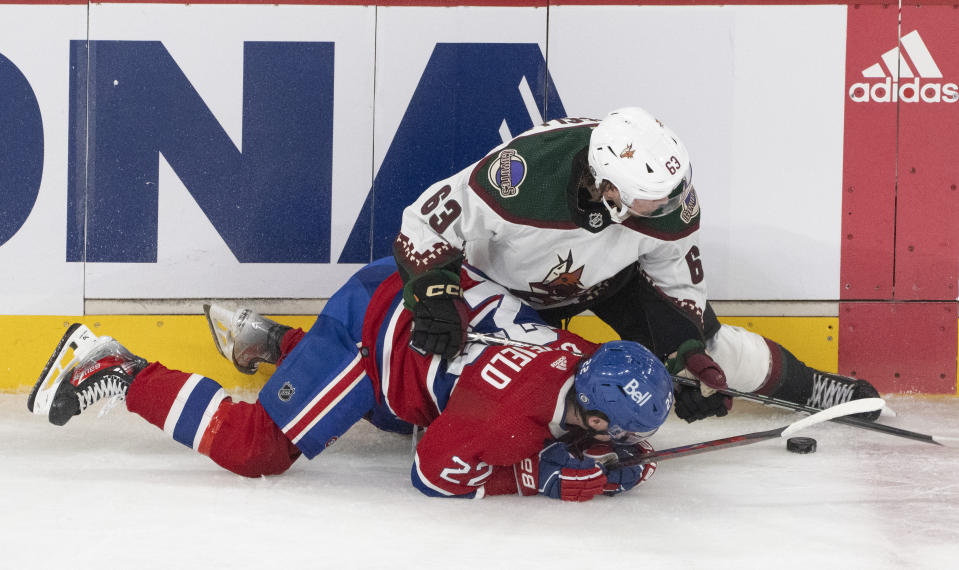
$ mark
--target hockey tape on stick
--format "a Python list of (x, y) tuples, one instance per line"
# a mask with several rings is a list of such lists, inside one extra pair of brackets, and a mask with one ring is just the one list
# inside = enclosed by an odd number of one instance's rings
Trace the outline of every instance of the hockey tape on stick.
[(810, 426), (814, 425), (840, 417), (860, 413), (866, 413), (881, 410), (885, 405), (885, 401), (881, 398), (863, 398), (850, 401), (833, 406), (788, 425), (779, 436), (785, 438), (797, 432)]
[(467, 341), (482, 344), (496, 346), (510, 346), (524, 348), (540, 348), (543, 346), (537, 344), (511, 340), (507, 338), (493, 335), (469, 331), (466, 335)]

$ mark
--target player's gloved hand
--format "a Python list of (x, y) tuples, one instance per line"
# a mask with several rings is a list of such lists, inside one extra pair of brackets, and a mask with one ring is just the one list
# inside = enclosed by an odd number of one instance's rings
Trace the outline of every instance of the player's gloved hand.
[(726, 415), (732, 406), (731, 398), (720, 393), (713, 393), (708, 396), (704, 395), (700, 387), (679, 385), (674, 388), (675, 402), (674, 408), (678, 417), (689, 423), (713, 416), (722, 417)]
[[(607, 483), (607, 477), (601, 464), (589, 457), (577, 459), (562, 442), (555, 442), (544, 449), (538, 454), (519, 464), (520, 469), (517, 474), (523, 482), (537, 481), (536, 488), (539, 494), (568, 501), (575, 501), (579, 502), (591, 500), (594, 496), (604, 493)], [(523, 494), (532, 494), (524, 491)], [(525, 482), (524, 487), (528, 486)]]
[(448, 270), (432, 270), (410, 280), (404, 288), (404, 302), (413, 313), (413, 323), (410, 344), (415, 348), (428, 353), (439, 354), (446, 358), (452, 358), (459, 354), (465, 344), (467, 317), (467, 306), (463, 300), (458, 275)]
[(666, 363), (668, 371), (672, 374), (676, 374), (685, 368), (697, 379), (711, 389), (716, 390), (727, 388), (726, 376), (721, 367), (705, 352), (705, 344), (698, 340), (691, 339), (682, 343), (677, 350), (675, 355), (669, 358)]
[(646, 439), (637, 443), (628, 445), (608, 444), (603, 443), (594, 445), (585, 451), (584, 457), (591, 458), (604, 465), (606, 472), (607, 482), (604, 488), (604, 494), (611, 496), (630, 490), (649, 479), (655, 471), (657, 466), (655, 462), (639, 465), (608, 468), (610, 463), (623, 461), (630, 458), (654, 451), (653, 447)]

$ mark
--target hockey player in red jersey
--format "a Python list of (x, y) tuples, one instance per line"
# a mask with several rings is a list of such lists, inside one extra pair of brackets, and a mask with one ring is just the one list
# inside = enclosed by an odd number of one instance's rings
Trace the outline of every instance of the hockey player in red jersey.
[(414, 425), (428, 428), (417, 446), (411, 476), (414, 486), (429, 496), (478, 498), (488, 494), (539, 494), (579, 502), (600, 494), (617, 495), (650, 477), (656, 464), (609, 469), (597, 458), (603, 453), (578, 453), (591, 442), (601, 442), (622, 458), (652, 449), (645, 441), (665, 420), (672, 404), (672, 382), (662, 363), (638, 343), (617, 341), (598, 347), (570, 333), (545, 326), (531, 309), (467, 268), (462, 272), (464, 315), (475, 330), (535, 345), (536, 349), (473, 344), (451, 361), (409, 347), (410, 313), (402, 305), (402, 283), (390, 258), (364, 267), (331, 298), (309, 332), (287, 327), (247, 310), (232, 312), (213, 305), (206, 310), (217, 347), (241, 372), (253, 373), (261, 361), (278, 364), (254, 404), (233, 400), (214, 379), (167, 368), (134, 355), (111, 337), (97, 337), (83, 325), (75, 324), (66, 332), (28, 399), (28, 408), (59, 426), (103, 398), (125, 399), (128, 408), (182, 443), (236, 473), (250, 477), (284, 473), (301, 454), (313, 459), (363, 417), (383, 430), (409, 433)]
[(709, 304), (699, 245), (700, 204), (692, 182), (692, 170), (687, 150), (676, 134), (644, 110), (634, 107), (612, 111), (605, 119), (569, 118), (551, 120), (515, 137), (453, 176), (433, 184), (405, 211), (393, 251), (407, 290), (407, 305), (414, 313), (413, 343), (424, 350), (452, 356), (463, 346), (466, 323), (460, 316), (460, 301), (456, 296), (422, 295), (421, 291), (459, 285), (459, 266), (464, 260), (535, 308), (548, 324), (556, 326), (588, 309), (613, 328), (621, 338), (640, 342), (677, 371), (685, 368), (708, 389), (677, 388), (676, 414), (688, 421), (726, 415), (731, 399), (711, 390), (728, 387), (822, 408), (853, 399), (876, 396), (876, 390), (866, 381), (812, 369), (779, 344), (742, 328), (721, 324)]

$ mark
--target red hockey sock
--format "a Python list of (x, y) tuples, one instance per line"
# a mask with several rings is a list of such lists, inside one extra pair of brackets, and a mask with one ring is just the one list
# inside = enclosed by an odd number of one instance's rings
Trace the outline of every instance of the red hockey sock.
[(306, 332), (299, 328), (292, 328), (286, 332), (281, 340), (280, 347), (280, 355), (277, 361), (276, 365), (279, 366), (285, 358), (301, 340)]
[(217, 382), (202, 376), (169, 369), (158, 363), (152, 363), (137, 375), (128, 392), (126, 402), (128, 410), (140, 415), (169, 434), (177, 441), (199, 452), (209, 456), (219, 465), (238, 474), (251, 477), (283, 473), (301, 453), (273, 422), (259, 403), (234, 402)]

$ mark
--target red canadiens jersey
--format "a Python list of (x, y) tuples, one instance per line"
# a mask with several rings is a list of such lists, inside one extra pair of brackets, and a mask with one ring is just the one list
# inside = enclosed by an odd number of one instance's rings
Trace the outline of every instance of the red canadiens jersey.
[(411, 475), (414, 485), (428, 495), (473, 497), (520, 492), (512, 467), (541, 450), (546, 442), (566, 433), (562, 425), (566, 396), (581, 357), (594, 351), (597, 346), (571, 333), (545, 326), (535, 312), (495, 285), (466, 270), (462, 279), (472, 330), (537, 345), (533, 348), (468, 344), (462, 355), (447, 362), (435, 355), (423, 355), (408, 347), (412, 314), (402, 308), (402, 284), (397, 274), (384, 281), (373, 297), (364, 322), (363, 345), (370, 349), (367, 371), (373, 381), (382, 404), (401, 420), (428, 428), (419, 443)]

